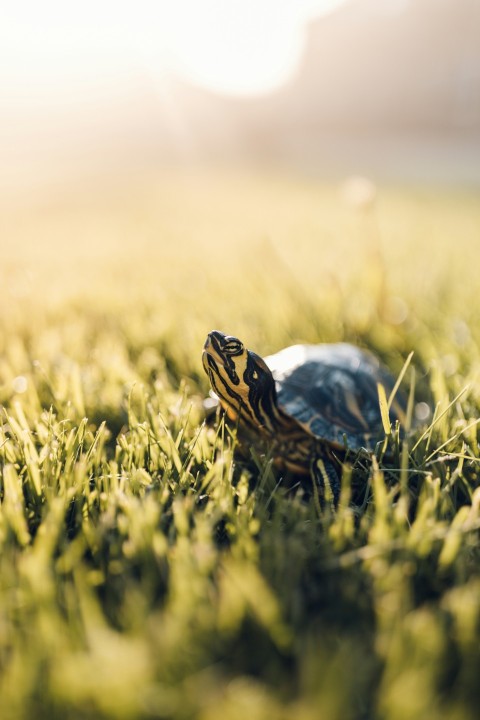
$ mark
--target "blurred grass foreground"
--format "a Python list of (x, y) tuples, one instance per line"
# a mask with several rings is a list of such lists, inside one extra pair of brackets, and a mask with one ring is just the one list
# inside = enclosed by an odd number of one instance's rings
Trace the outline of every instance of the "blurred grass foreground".
[[(354, 182), (345, 189), (284, 178), (172, 172), (167, 176), (138, 177), (123, 185), (86, 189), (1, 209), (0, 360), (0, 715), (2, 719), (174, 718), (275, 720), (477, 718), (480, 699), (480, 510), (478, 428), (480, 393), (478, 270), (480, 263), (480, 204), (474, 192), (381, 189), (377, 194)], [(261, 355), (295, 342), (351, 341), (376, 352), (398, 375), (411, 350), (415, 353), (402, 385), (414, 393), (418, 425), (402, 444), (399, 468), (372, 470), (359, 490), (345, 478), (340, 508), (320, 511), (299, 486), (291, 490), (266, 459), (253, 451), (251, 464), (234, 462), (235, 432), (220, 420), (204, 425), (203, 399), (209, 391), (199, 358), (206, 333), (215, 327), (238, 336)]]

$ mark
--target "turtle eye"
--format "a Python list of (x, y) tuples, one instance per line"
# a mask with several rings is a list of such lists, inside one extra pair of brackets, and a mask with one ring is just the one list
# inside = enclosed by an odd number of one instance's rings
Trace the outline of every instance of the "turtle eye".
[(231, 355), (237, 355), (243, 353), (243, 344), (238, 340), (233, 338), (228, 340), (222, 348), (225, 353)]

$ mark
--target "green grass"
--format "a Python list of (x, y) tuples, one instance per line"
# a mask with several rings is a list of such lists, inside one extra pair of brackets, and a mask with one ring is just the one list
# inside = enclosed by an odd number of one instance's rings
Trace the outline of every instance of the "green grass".
[[(478, 269), (480, 262), (480, 203), (474, 193), (382, 189), (373, 207), (358, 210), (347, 205), (337, 188), (284, 179), (172, 173), (168, 177), (135, 179), (124, 187), (88, 190), (3, 212), (0, 299), (0, 691), (2, 720), (33, 718), (67, 720), (131, 718), (266, 720), (477, 718), (480, 697), (480, 509), (478, 427), (480, 392)], [(215, 327), (236, 335), (262, 355), (292, 343), (348, 340), (376, 352), (398, 376), (411, 350), (415, 354), (401, 384), (420, 412), (428, 402), (435, 414), (415, 427), (397, 449), (396, 464), (346, 475), (339, 509), (319, 508), (307, 485), (292, 489), (257, 449), (247, 463), (234, 461), (235, 431), (220, 420), (205, 425), (202, 401), (209, 389), (200, 362), (205, 333)]]

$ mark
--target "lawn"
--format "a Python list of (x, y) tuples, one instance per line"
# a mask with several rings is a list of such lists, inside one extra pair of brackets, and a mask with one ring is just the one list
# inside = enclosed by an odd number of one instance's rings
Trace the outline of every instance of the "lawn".
[[(480, 204), (478, 194), (468, 190), (379, 188), (375, 199), (360, 207), (337, 186), (283, 177), (174, 171), (86, 184), (4, 206), (0, 215), (0, 471), (0, 691), (2, 720), (171, 719), (230, 720), (476, 719), (480, 700), (480, 509), (478, 427), (480, 392), (478, 269), (480, 265)], [(214, 328), (236, 335), (262, 356), (296, 342), (349, 341), (374, 351), (397, 376), (414, 351), (401, 386), (412, 401), (414, 427), (396, 445), (393, 464), (376, 463), (359, 474), (346, 470), (338, 509), (313, 502), (308, 479), (294, 486), (272, 468), (270, 457), (254, 447), (246, 460), (235, 459), (236, 430), (218, 416), (206, 423), (203, 402), (209, 390), (200, 359), (205, 335)]]

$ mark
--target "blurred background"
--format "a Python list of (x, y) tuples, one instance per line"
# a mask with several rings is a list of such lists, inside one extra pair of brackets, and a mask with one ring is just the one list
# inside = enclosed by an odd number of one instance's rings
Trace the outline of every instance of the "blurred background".
[[(148, 304), (158, 326), (154, 333), (180, 345), (179, 318), (189, 317), (190, 346), (197, 351), (211, 327), (241, 331), (245, 323), (252, 340), (270, 351), (294, 339), (342, 338), (378, 343), (361, 335), (366, 327), (375, 328), (389, 302), (401, 304), (400, 325), (420, 311), (421, 301), (435, 309), (455, 271), (466, 287), (480, 244), (480, 7), (478, 0), (153, 0), (65, 3), (58, 0), (19, 0), (0, 9), (0, 294), (5, 322), (28, 324), (51, 301), (63, 307), (70, 296), (84, 309), (87, 298), (98, 308), (100, 295), (115, 315), (131, 311), (135, 325)], [(297, 308), (307, 304), (309, 321), (300, 328)], [(345, 314), (348, 329), (338, 324)], [(326, 321), (327, 306), (334, 322)]]
[(480, 3), (476, 0), (177, 0), (173, 3), (157, 0), (85, 2), (73, 5), (56, 0), (20, 1), (3, 5), (0, 11), (0, 187), (3, 204), (26, 194), (64, 189), (67, 183), (97, 180), (173, 168), (216, 167), (268, 168), (328, 180), (359, 174), (380, 181), (476, 186), (480, 183)]

